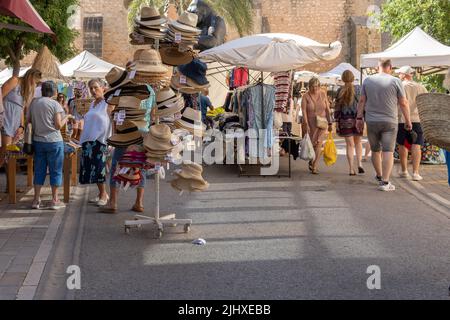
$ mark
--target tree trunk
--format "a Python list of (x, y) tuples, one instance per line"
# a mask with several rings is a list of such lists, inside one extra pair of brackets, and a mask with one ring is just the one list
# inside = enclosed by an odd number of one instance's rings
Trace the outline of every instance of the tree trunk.
[(18, 77), (20, 73), (21, 64), (20, 66), (20, 60), (16, 59), (14, 59), (13, 62), (13, 76), (17, 76)]

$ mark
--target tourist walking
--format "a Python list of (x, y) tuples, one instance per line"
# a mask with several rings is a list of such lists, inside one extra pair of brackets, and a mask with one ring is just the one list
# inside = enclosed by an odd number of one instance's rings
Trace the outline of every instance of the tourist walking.
[(309, 82), (309, 88), (307, 93), (302, 98), (302, 109), (304, 126), (305, 130), (309, 135), (312, 141), (315, 151), (315, 159), (309, 162), (309, 169), (312, 174), (318, 174), (318, 164), (321, 157), (321, 150), (327, 131), (332, 132), (331, 112), (326, 92), (323, 92), (320, 87), (320, 81), (316, 78), (312, 78)]
[(361, 97), (358, 105), (357, 128), (361, 134), (364, 129), (364, 119), (367, 124), (368, 136), (372, 153), (372, 162), (376, 172), (376, 178), (379, 183), (379, 190), (384, 191), (394, 191), (395, 187), (390, 181), (394, 160), (394, 155), (398, 126), (398, 105), (400, 105), (402, 113), (405, 119), (405, 129), (409, 132), (412, 128), (410, 117), (409, 105), (401, 80), (392, 76), (392, 64), (390, 60), (380, 60), (379, 65), (379, 74), (368, 77), (364, 82), (361, 91)]
[(107, 140), (111, 135), (111, 124), (110, 117), (111, 109), (104, 99), (104, 85), (101, 79), (92, 79), (88, 84), (90, 92), (94, 100), (91, 105), (89, 110), (84, 117), (84, 129), (81, 136), (80, 141), (82, 145), (82, 149), (79, 180), (81, 185), (93, 184), (97, 184), (99, 191), (96, 203), (99, 206), (105, 206), (108, 201), (108, 195), (106, 191), (106, 176), (107, 174), (106, 163), (108, 152)]
[[(413, 75), (415, 71), (411, 66), (405, 66), (397, 70), (399, 77), (402, 81), (405, 92), (410, 108), (410, 116), (412, 124), (412, 132), (408, 132), (405, 128), (405, 120), (401, 113), (399, 116), (399, 124), (397, 140), (399, 147), (399, 152), (401, 168), (400, 177), (405, 178), (411, 178), (411, 177), (408, 171), (408, 159), (409, 151), (406, 144), (410, 145), (411, 151), (413, 169), (412, 178), (415, 181), (421, 181), (423, 179), (419, 172), (422, 155), (422, 147), (424, 143), (424, 136), (420, 121), (419, 113), (416, 102), (417, 96), (428, 92), (426, 88), (421, 84), (413, 81)], [(414, 141), (412, 141), (412, 137), (414, 137)]]
[(50, 81), (42, 83), (42, 97), (34, 99), (30, 105), (27, 117), (27, 123), (32, 123), (33, 133), (34, 163), (34, 199), (32, 205), (33, 209), (41, 209), (41, 200), (40, 198), (42, 186), (44, 185), (46, 177), (48, 171), (50, 175), (50, 183), (52, 191), (52, 200), (50, 209), (57, 210), (66, 206), (59, 200), (58, 193), (58, 189), (62, 185), (64, 154), (64, 145), (62, 136), (60, 130), (72, 117), (71, 115), (64, 116), (64, 111), (61, 105), (53, 99), (56, 93), (56, 84)]
[[(358, 131), (356, 127), (357, 109), (360, 94), (359, 90), (357, 93), (354, 83), (355, 78), (352, 72), (347, 69), (342, 75), (342, 81), (344, 82), (344, 86), (338, 90), (334, 108), (335, 112), (336, 129), (339, 136), (345, 138), (346, 144), (346, 153), (349, 166), (349, 172), (350, 176), (355, 176), (358, 174), (364, 174), (365, 172), (362, 165), (362, 142), (361, 138), (363, 133)], [(356, 151), (356, 167), (354, 161), (354, 155)]]

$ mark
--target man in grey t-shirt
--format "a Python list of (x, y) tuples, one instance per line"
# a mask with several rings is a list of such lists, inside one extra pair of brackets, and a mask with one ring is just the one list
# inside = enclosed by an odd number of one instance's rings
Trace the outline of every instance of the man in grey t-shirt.
[(393, 154), (395, 150), (396, 140), (398, 128), (398, 106), (399, 104), (405, 119), (405, 129), (409, 132), (412, 128), (412, 124), (410, 118), (409, 104), (403, 87), (400, 79), (391, 76), (392, 70), (392, 64), (390, 60), (381, 60), (379, 63), (379, 73), (366, 79), (363, 84), (361, 92), (361, 96), (358, 107), (357, 126), (361, 133), (364, 129), (364, 114), (367, 125), (368, 135), (372, 153), (372, 161), (377, 174), (377, 179), (380, 183), (379, 190), (384, 191), (395, 191), (395, 186), (390, 183), (390, 177), (394, 162)]

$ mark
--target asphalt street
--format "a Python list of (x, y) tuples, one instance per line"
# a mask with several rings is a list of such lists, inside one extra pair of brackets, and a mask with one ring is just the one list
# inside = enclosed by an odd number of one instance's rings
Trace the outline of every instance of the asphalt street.
[[(45, 270), (36, 299), (62, 298), (67, 299), (296, 299), (448, 299), (450, 280), (450, 219), (402, 189), (389, 193), (377, 191), (373, 172), (367, 162), (365, 176), (349, 177), (344, 159), (340, 157), (338, 165), (326, 168), (322, 162), (319, 176), (309, 174), (306, 162), (298, 160), (293, 163), (293, 175), (291, 179), (274, 177), (238, 177), (236, 166), (219, 166), (205, 167), (204, 175), (212, 187), (205, 193), (178, 195), (165, 180), (161, 185), (161, 213), (176, 213), (178, 218), (193, 218), (192, 232), (185, 234), (182, 226), (166, 229), (162, 239), (155, 239), (153, 225), (134, 230), (128, 236), (124, 231), (124, 221), (133, 217), (131, 210), (135, 191), (121, 192), (118, 215), (97, 214), (96, 208), (87, 204), (87, 199), (95, 194), (95, 188), (79, 189), (75, 200), (66, 216), (54, 250)], [(81, 290), (67, 291), (65, 287), (67, 265), (79, 265), (81, 272)], [(381, 273), (381, 289), (369, 290), (367, 284), (369, 266), (379, 266)], [(151, 179), (146, 190), (145, 203), (147, 214), (151, 215), (154, 202), (154, 187)], [(206, 246), (197, 246), (190, 243), (200, 237), (207, 241)]]

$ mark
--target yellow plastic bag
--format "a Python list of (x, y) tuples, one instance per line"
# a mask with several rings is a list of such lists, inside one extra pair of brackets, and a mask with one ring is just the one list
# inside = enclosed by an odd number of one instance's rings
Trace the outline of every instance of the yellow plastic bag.
[(332, 133), (330, 132), (327, 140), (324, 147), (324, 161), (327, 166), (331, 166), (336, 163), (337, 159), (337, 149), (333, 139)]

